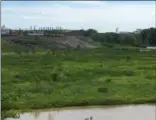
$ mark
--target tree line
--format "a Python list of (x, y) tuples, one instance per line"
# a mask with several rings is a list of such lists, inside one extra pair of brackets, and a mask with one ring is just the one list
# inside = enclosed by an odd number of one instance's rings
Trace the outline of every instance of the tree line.
[(97, 30), (91, 29), (89, 29), (85, 31), (82, 32), (84, 32), (84, 36), (91, 37), (93, 40), (103, 42), (101, 43), (116, 44), (130, 45), (135, 46), (146, 46), (150, 45), (151, 46), (155, 46), (156, 44), (156, 28), (147, 28), (149, 29), (144, 29), (139, 33), (130, 32), (128, 33), (115, 33), (111, 32), (103, 33), (98, 33)]

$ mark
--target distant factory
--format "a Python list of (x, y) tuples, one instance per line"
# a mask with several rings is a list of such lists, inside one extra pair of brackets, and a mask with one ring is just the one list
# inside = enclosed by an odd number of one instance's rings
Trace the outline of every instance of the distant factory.
[[(35, 25), (34, 27), (31, 26), (29, 30), (28, 29), (26, 30), (18, 29), (20, 30), (13, 30), (8, 28), (4, 26), (2, 26), (1, 29), (1, 35), (4, 36), (41, 36), (56, 37), (72, 36), (84, 36), (84, 31), (82, 30), (75, 30), (61, 29), (61, 27), (59, 27), (56, 29), (51, 28), (49, 27), (45, 27), (36, 29)], [(131, 32), (123, 31), (119, 31), (119, 27), (117, 27), (115, 31), (115, 33), (122, 35), (131, 34), (140, 34), (142, 30), (140, 29), (135, 30), (137, 31)], [(32, 29), (33, 27), (35, 29)]]
[(23, 36), (43, 36), (56, 37), (71, 36), (84, 36), (84, 32), (81, 30), (65, 30), (67, 29), (61, 30), (40, 30), (42, 29), (36, 30), (20, 30), (22, 29), (16, 30), (12, 30), (8, 28), (7, 28), (4, 26), (2, 26), (1, 29), (1, 35), (4, 36), (20, 36), (18, 35)]

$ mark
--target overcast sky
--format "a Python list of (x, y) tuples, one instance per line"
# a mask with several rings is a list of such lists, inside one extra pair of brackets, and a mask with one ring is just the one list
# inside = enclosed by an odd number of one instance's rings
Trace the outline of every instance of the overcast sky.
[(5, 27), (14, 28), (28, 28), (32, 25), (36, 25), (38, 27), (53, 27), (60, 26), (64, 28), (71, 29), (85, 29), (92, 28), (97, 30), (100, 32), (114, 32), (117, 26), (118, 28), (119, 26), (119, 31), (133, 31), (138, 28), (144, 28), (155, 27), (155, 17), (156, 15), (155, 10), (156, 10), (154, 1), (145, 2), (141, 1), (126, 2), (126, 1), (119, 2), (111, 1), (113, 2), (105, 1), (57, 1), (59, 2), (51, 1), (35, 1), (37, 2), (29, 1), (15, 1), (3, 1), (1, 5), (1, 24), (7, 26)]

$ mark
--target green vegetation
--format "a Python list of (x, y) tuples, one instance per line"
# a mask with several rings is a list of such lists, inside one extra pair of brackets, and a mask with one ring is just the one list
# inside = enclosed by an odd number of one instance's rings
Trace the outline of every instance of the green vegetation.
[(143, 29), (140, 33), (134, 34), (136, 33), (126, 33), (122, 34), (124, 33), (119, 34), (111, 32), (103, 33), (99, 33), (95, 30), (93, 29), (89, 29), (86, 31), (84, 31), (84, 35), (90, 37), (96, 41), (99, 41), (103, 43), (112, 44), (118, 44), (127, 45), (140, 46), (144, 47), (143, 46), (151, 45), (152, 46), (156, 46), (156, 28), (151, 28), (147, 29)]
[[(98, 33), (96, 30), (90, 29), (86, 31), (82, 30), (85, 36), (89, 37), (96, 41), (102, 43), (103, 47), (94, 49), (81, 49), (80, 45), (77, 45), (77, 49), (68, 48), (63, 50), (53, 49), (53, 45), (54, 41), (47, 37), (32, 37), (28, 36), (11, 38), (7, 38), (9, 41), (3, 40), (1, 41), (2, 47), (2, 119), (9, 117), (18, 117), (18, 113), (33, 109), (49, 108), (54, 107), (74, 106), (93, 105), (133, 104), (146, 103), (154, 103), (156, 100), (156, 86), (155, 82), (156, 76), (156, 56), (155, 51), (139, 52), (139, 47), (144, 47), (148, 45), (155, 46), (156, 44), (156, 28), (151, 28), (149, 29), (145, 29), (139, 34), (129, 33), (131, 34), (102, 33)], [(11, 44), (7, 41), (13, 42)]]
[[(2, 52), (2, 54), (9, 54), (13, 53), (11, 54), (16, 53), (19, 55), (21, 55), (23, 53), (27, 53), (34, 52), (32, 53), (37, 52), (42, 52), (47, 51), (47, 50), (43, 48), (38, 45), (39, 46), (34, 46), (33, 44), (33, 46), (31, 44), (30, 41), (32, 42), (32, 41), (28, 39), (26, 37), (25, 40), (21, 40), (23, 41), (20, 43), (15, 43), (17, 44), (13, 43), (10, 43), (7, 41), (3, 39), (1, 41), (2, 50), (1, 48)], [(34, 41), (33, 42), (37, 44), (38, 43), (42, 44), (42, 42), (38, 41), (34, 39), (33, 38)], [(25, 45), (26, 42), (30, 45), (32, 46), (29, 47), (26, 43)], [(23, 44), (21, 44), (22, 42), (23, 42)], [(33, 48), (33, 52), (32, 49), (32, 47)]]
[[(6, 114), (2, 116), (14, 116), (15, 110), (38, 109), (55, 107), (72, 106), (95, 105), (123, 104), (142, 103), (154, 103), (156, 100), (156, 86), (155, 82), (156, 76), (156, 55), (154, 51), (144, 52), (140, 52), (134, 48), (122, 48), (111, 46), (113, 47), (107, 47), (92, 49), (85, 49), (64, 51), (62, 50), (55, 50), (55, 55), (52, 51), (48, 52), (44, 50), (42, 54), (38, 54), (38, 52), (31, 54), (25, 54), (20, 56), (18, 52), (14, 52), (17, 54), (2, 54), (2, 113)], [(4, 44), (7, 46), (8, 43), (2, 43), (2, 50), (4, 50)], [(15, 46), (7, 48), (10, 49)], [(7, 50), (3, 51), (6, 52)]]

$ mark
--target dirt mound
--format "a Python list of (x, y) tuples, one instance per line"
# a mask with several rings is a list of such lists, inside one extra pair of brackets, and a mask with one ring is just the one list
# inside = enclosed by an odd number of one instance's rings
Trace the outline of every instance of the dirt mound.
[(81, 38), (73, 37), (64, 37), (66, 38), (56, 41), (54, 42), (57, 42), (59, 45), (59, 43), (65, 46), (67, 46), (73, 48), (92, 48), (96, 47), (96, 46), (89, 43), (88, 41), (80, 39)]
[(60, 37), (61, 38), (57, 37), (37, 37), (39, 36), (35, 37), (30, 37), (30, 36), (28, 37), (13, 37), (15, 38), (10, 37), (4, 38), (6, 40), (10, 42), (11, 43), (13, 43), (23, 45), (35, 45), (50, 49), (58, 49), (56, 48), (60, 49), (73, 48), (95, 48), (99, 46), (100, 44), (96, 42), (90, 38), (81, 36), (79, 37), (72, 36)]

